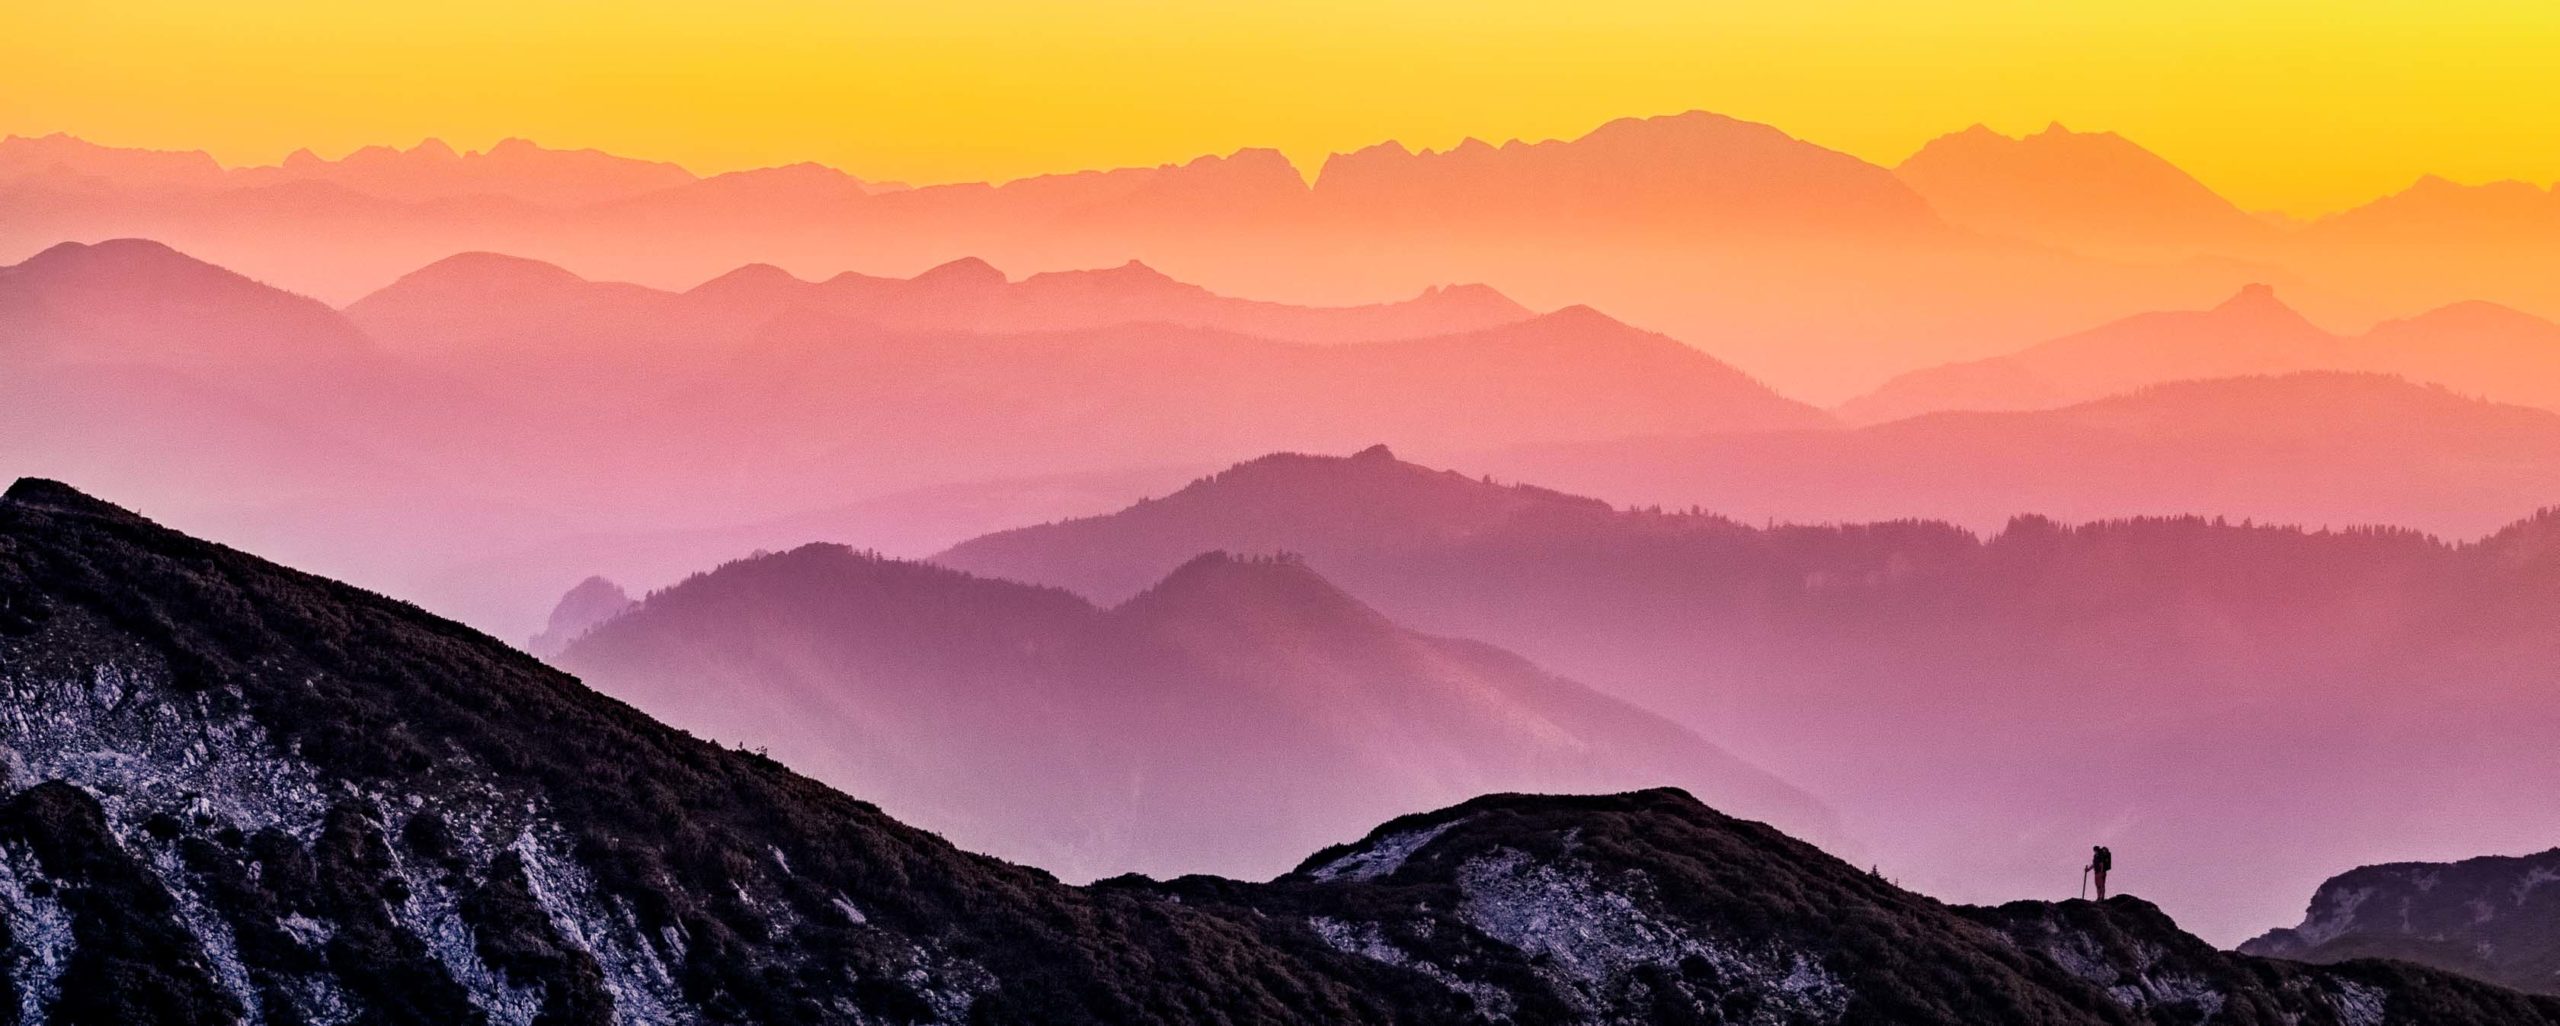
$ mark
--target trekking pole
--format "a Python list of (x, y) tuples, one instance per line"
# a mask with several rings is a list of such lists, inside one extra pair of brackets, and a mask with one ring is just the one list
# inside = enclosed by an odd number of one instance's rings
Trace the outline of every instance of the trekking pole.
[(2084, 867), (2080, 887), (2080, 898), (2085, 901), (2087, 897), (2087, 891), (2091, 870), (2089, 867)]

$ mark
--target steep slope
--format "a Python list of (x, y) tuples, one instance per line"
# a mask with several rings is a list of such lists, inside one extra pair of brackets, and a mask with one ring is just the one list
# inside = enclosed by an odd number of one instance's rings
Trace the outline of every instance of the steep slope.
[(1422, 636), (1394, 624), (1290, 558), (1196, 557), (1125, 605), (1102, 611), (1062, 593), (859, 554), (833, 545), (735, 562), (660, 593), (572, 644), (557, 663), (669, 722), (715, 737), (755, 745), (966, 845), (1085, 878), (1123, 870), (1270, 876), (1308, 849), (1384, 817), (1493, 790), (1586, 791), (1678, 782), (1727, 806), (1837, 844), (1840, 835), (1818, 803), (1678, 728), (1485, 645)]
[(2272, 236), (2277, 229), (2234, 206), (2183, 170), (2129, 140), (2110, 132), (2076, 133), (2056, 123), (2037, 133), (2011, 138), (1979, 125), (1931, 140), (1893, 169), (1896, 177), (1919, 193), (1939, 215), (1956, 224), (1989, 234), (2028, 240), (2064, 250), (2100, 254), (2152, 254), (2206, 251)]
[[(2560, 612), (2546, 517), (2463, 546), (2392, 528), (2317, 530), (2180, 517), (2067, 524), (2024, 516), (1983, 537), (1938, 521), (1754, 527), (1708, 513), (1637, 509), (1416, 466), (1377, 452), (1351, 458), (1279, 455), (1251, 462), (1115, 514), (999, 533), (955, 547), (937, 562), (1115, 600), (1205, 548), (1290, 551), (1389, 615), (1420, 630), (1482, 639), (1691, 726), (1834, 805), (1889, 873), (1973, 901), (2046, 887), (2093, 842), (2113, 845), (2144, 892), (2184, 908), (2209, 939), (2232, 944), (2291, 911), (2277, 895), (2305, 891), (2343, 862), (2371, 860), (2381, 839), (2414, 833), (2480, 850), (2546, 843), (2560, 823), (2534, 796), (2560, 783), (2560, 761), (2540, 733), (2560, 726), (2539, 667), (2560, 653), (2536, 618)], [(2280, 843), (2253, 827), (2272, 818), (2294, 823)]]
[(394, 602), (186, 539), (56, 484), (22, 481), (0, 499), (0, 667), (14, 713), (0, 724), (12, 771), (0, 807), (0, 919), (7, 933), (6, 1007), (28, 1024), (426, 1023), (1396, 1023), (1866, 1022), (2065, 1025), (2187, 1022), (2205, 1004), (2320, 1026), (2560, 1023), (2560, 1006), (2444, 975), (2376, 962), (2319, 969), (2208, 953), (2138, 901), (2003, 908), (1996, 923), (1898, 890), (1761, 825), (1728, 819), (1671, 790), (1582, 799), (1497, 796), (1390, 823), (1273, 884), (1125, 879), (1086, 889), (960, 851), (758, 758), (672, 732), (493, 642)]
[(2390, 958), (2437, 967), (2533, 993), (2560, 994), (2560, 886), (2560, 849), (2526, 856), (2473, 858), (2449, 863), (2408, 862), (2360, 867), (2320, 884), (2301, 925), (2271, 931), (2240, 946), (2245, 953), (2317, 963), (2331, 963), (2358, 958)]
[(2560, 413), (2487, 402), (2390, 377), (2333, 371), (2153, 384), (2126, 394), (2044, 410), (1936, 413), (1844, 431), (1633, 439), (1530, 447), (1468, 459), (1478, 469), (1635, 505), (1703, 506), (1746, 521), (1849, 522), (1907, 517), (1943, 519), (1986, 532), (2025, 512), (2071, 521), (2198, 512), (2265, 522), (2319, 525), (2392, 524), (2452, 537), (2480, 537), (2559, 497), (2551, 483), (2560, 472)]

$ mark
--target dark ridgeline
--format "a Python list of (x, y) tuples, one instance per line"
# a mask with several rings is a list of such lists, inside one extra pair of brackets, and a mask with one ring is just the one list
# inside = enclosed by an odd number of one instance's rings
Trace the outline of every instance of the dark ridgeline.
[(2332, 878), (2317, 888), (2301, 925), (2274, 930), (2239, 946), (2244, 953), (2319, 963), (2361, 958), (2390, 958), (2436, 967), (2533, 993), (2560, 994), (2560, 848), (2524, 856), (2485, 856), (2448, 863), (2409, 862), (2360, 867)]
[(19, 775), (0, 811), (0, 920), (9, 932), (5, 1007), (58, 1023), (532, 1022), (953, 1023), (1714, 1023), (2187, 1024), (2214, 1010), (2240, 1021), (2462, 1025), (2560, 1023), (2560, 1004), (2389, 962), (2310, 967), (2211, 952), (2136, 899), (1967, 911), (1904, 892), (1761, 825), (1726, 818), (1671, 790), (1586, 798), (1495, 796), (1392, 822), (1271, 884), (1123, 879), (1084, 889), (954, 848), (761, 758), (675, 733), (498, 643), (402, 604), (181, 536), (58, 484), (22, 480), (0, 502), (0, 678), (11, 693), (4, 734)]

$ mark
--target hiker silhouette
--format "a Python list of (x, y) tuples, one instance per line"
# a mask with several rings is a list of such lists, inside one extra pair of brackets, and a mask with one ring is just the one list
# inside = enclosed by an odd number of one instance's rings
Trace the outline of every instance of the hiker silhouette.
[(2107, 876), (2112, 867), (2112, 851), (2104, 846), (2093, 846), (2090, 864), (2085, 868), (2093, 875), (2097, 898), (2102, 901), (2107, 898)]

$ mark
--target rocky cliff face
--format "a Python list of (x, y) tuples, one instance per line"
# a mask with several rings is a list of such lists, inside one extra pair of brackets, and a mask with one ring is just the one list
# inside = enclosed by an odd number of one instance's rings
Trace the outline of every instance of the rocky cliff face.
[(23, 481), (0, 500), (0, 731), (8, 771), (0, 820), (0, 1023), (1117, 1023), (2193, 1023), (2379, 1024), (2560, 1023), (2560, 1003), (2388, 963), (2309, 967), (2212, 953), (2137, 901), (1960, 911), (1902, 891), (1760, 825), (1726, 818), (1671, 790), (1591, 798), (1496, 796), (1392, 822), (1272, 883), (1123, 879), (1080, 888), (948, 846), (755, 755), (720, 748), (665, 728), (492, 640), (394, 602), (189, 539), (57, 485)]
[(2353, 958), (2392, 958), (2442, 968), (2530, 992), (2560, 995), (2560, 849), (2525, 856), (2474, 858), (2451, 863), (2403, 863), (2361, 867), (2326, 881), (2316, 891), (2301, 925), (2273, 930), (2241, 946), (2242, 952), (2313, 962), (2332, 962)]

